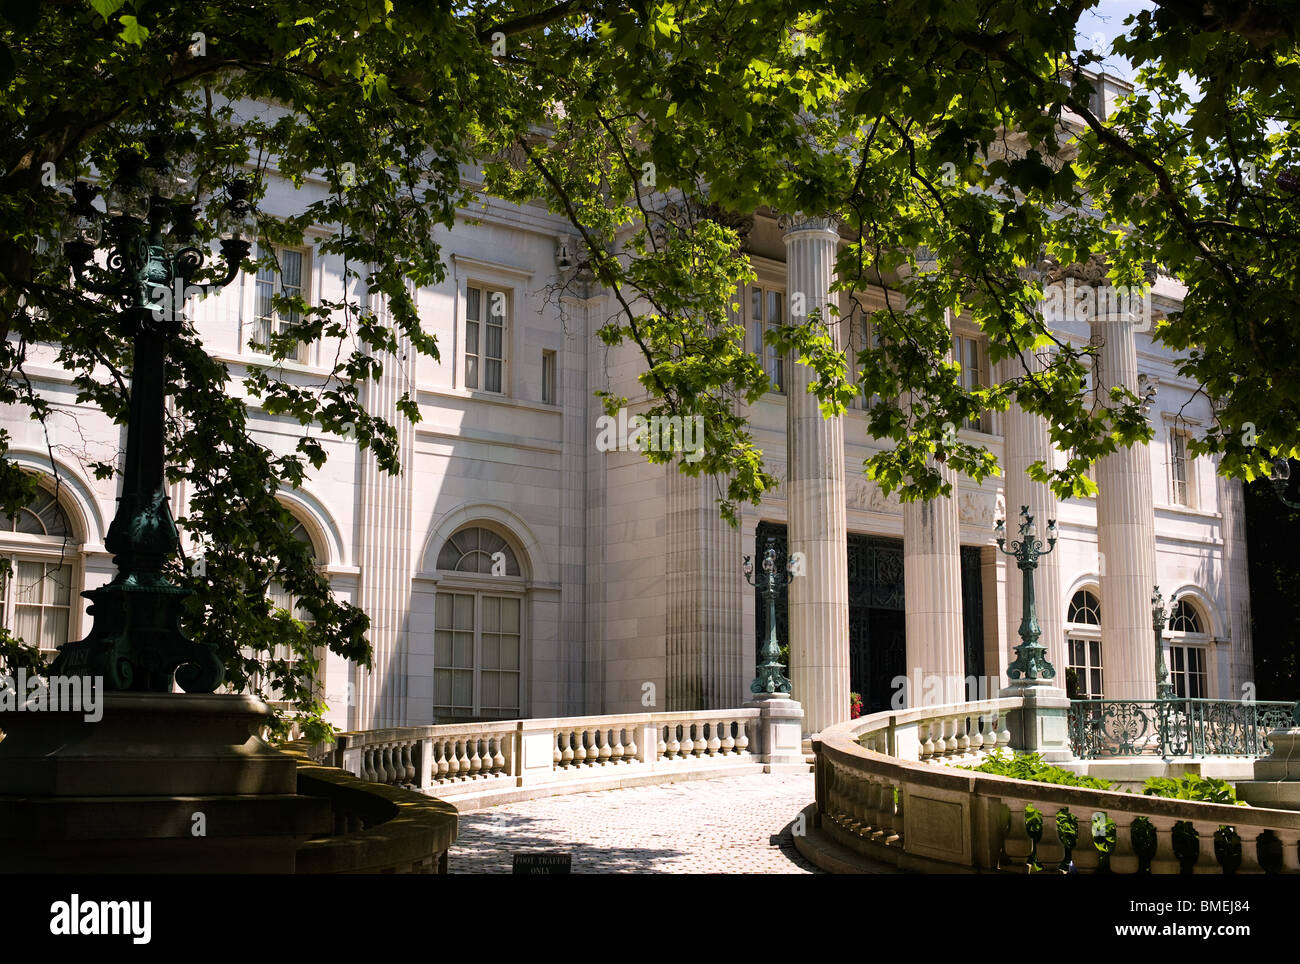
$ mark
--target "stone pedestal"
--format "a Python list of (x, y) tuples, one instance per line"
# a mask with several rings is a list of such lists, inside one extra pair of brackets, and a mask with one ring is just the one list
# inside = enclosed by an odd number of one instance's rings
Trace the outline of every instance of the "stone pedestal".
[(1008, 727), (1011, 734), (1011, 748), (1018, 752), (1037, 752), (1045, 762), (1056, 763), (1067, 762), (1074, 759), (1069, 739), (1068, 713), (1071, 704), (1063, 689), (1040, 683), (1020, 683), (1013, 681), (1002, 693), (1003, 698), (1022, 697), (1024, 701), (1021, 708), (1010, 711), (1008, 715)]
[(102, 698), (102, 719), (90, 723), (81, 712), (2, 712), (0, 720), (0, 872), (161, 873), (294, 872), (296, 851), (304, 841), (333, 831), (329, 800), (296, 795), (296, 761), (266, 745), (258, 735), (272, 713), (265, 703), (250, 696), (107, 693)]
[(759, 755), (765, 766), (765, 772), (808, 772), (808, 764), (804, 756), (802, 733), (803, 709), (800, 703), (782, 694), (758, 694), (743, 706), (748, 709), (758, 708), (761, 712), (756, 735), (757, 748), (750, 751)]
[(1300, 810), (1300, 728), (1274, 730), (1268, 735), (1273, 747), (1272, 754), (1255, 762), (1254, 768), (1254, 781), (1237, 781), (1236, 788), (1239, 798), (1254, 806), (1291, 810)]

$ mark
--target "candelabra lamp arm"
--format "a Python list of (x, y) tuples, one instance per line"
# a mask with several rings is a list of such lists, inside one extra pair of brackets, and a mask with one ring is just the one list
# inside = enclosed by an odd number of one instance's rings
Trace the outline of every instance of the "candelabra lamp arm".
[(246, 260), (251, 250), (251, 243), (244, 239), (223, 239), (220, 243), (223, 259), (226, 265), (226, 272), (222, 279), (206, 287), (211, 288), (223, 288), (229, 285), (236, 277), (244, 260)]
[(93, 254), (93, 248), (89, 243), (76, 241), (65, 244), (65, 250), (72, 268), (74, 278), (78, 286), (95, 294), (116, 298), (121, 298), (131, 293), (132, 285), (125, 282), (108, 284), (94, 280), (88, 270)]

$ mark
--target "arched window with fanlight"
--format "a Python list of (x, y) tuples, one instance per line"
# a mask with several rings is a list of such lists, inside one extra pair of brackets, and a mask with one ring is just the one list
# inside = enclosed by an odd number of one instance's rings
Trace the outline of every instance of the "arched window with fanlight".
[[(294, 619), (309, 625), (314, 621), (309, 611), (302, 607), (298, 598), (278, 582), (273, 580), (268, 584), (267, 595), (273, 608), (289, 613)], [(290, 533), (296, 540), (306, 545), (313, 560), (319, 565), (322, 557), (310, 530), (298, 516), (294, 514), (295, 525), (291, 528)], [(251, 650), (246, 650), (246, 655), (272, 659), (293, 661), (299, 658), (288, 644), (280, 643), (275, 646), (273, 653), (268, 656), (263, 652), (255, 653)], [(288, 708), (288, 703), (280, 699), (277, 691), (268, 694), (271, 704), (281, 708)], [(259, 679), (255, 676), (252, 681), (253, 686), (261, 685)]]
[(1169, 644), (1169, 672), (1175, 695), (1181, 698), (1207, 698), (1209, 694), (1209, 628), (1206, 616), (1191, 598), (1185, 596), (1176, 600), (1170, 612), (1165, 634)]
[(515, 548), (502, 533), (481, 525), (468, 525), (457, 530), (446, 541), (436, 557), (440, 577), (435, 599), (434, 665), (434, 715), (440, 722), (475, 718), (504, 719), (521, 716), (523, 707), (526, 630), (525, 583)]
[(1099, 596), (1092, 589), (1080, 589), (1074, 593), (1068, 604), (1065, 629), (1069, 669), (1074, 672), (1078, 686), (1077, 697), (1085, 699), (1099, 699), (1103, 697), (1104, 687), (1101, 628), (1101, 607)]
[(9, 565), (8, 575), (0, 571), (0, 608), (4, 626), (11, 634), (40, 649), (48, 662), (78, 628), (78, 599), (81, 575), (81, 543), (54, 490), (42, 484), (30, 501), (0, 527), (0, 557)]

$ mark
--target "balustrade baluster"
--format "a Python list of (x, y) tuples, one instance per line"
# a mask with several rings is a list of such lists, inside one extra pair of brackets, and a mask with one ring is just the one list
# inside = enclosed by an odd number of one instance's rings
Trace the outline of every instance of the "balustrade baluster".
[(404, 783), (407, 785), (414, 785), (416, 777), (416, 768), (414, 762), (413, 745), (408, 742), (403, 745), (403, 753), (402, 762), (405, 770), (404, 777)]
[(502, 746), (504, 738), (499, 735), (496, 739), (496, 751), (493, 757), (493, 768), (495, 774), (504, 774), (507, 761)]
[(587, 730), (584, 728), (575, 730), (573, 754), (574, 765), (579, 767), (585, 764), (588, 755), (586, 746)]
[(749, 742), (749, 738), (747, 732), (748, 721), (744, 719), (736, 720), (736, 726), (737, 732), (735, 742), (735, 746), (736, 752), (740, 755), (746, 755)]
[(460, 752), (458, 759), (459, 765), (459, 778), (465, 780), (471, 778), (471, 762), (468, 753), (468, 740), (462, 740), (457, 742)]
[(969, 747), (972, 757), (978, 758), (982, 753), (984, 740), (982, 732), (983, 724), (982, 716), (976, 715), (971, 717), (970, 721), (969, 736)]
[(944, 731), (946, 735), (946, 741), (945, 758), (950, 759), (955, 758), (958, 754), (959, 742), (958, 738), (959, 720), (955, 717), (949, 717), (944, 720)]
[(677, 737), (678, 724), (669, 724), (668, 728), (666, 750), (666, 754), (669, 759), (678, 759), (679, 755), (682, 751), (682, 746)]
[(719, 755), (722, 745), (722, 741), (719, 737), (718, 733), (720, 724), (717, 720), (709, 724), (707, 746), (707, 751), (709, 756)]
[(970, 722), (970, 717), (966, 715), (962, 715), (957, 718), (956, 723), (956, 752), (959, 757), (963, 759), (968, 758), (971, 748), (971, 741), (969, 736)]
[(999, 711), (996, 725), (997, 733), (997, 745), (1003, 747), (1010, 745), (1011, 735), (1007, 725), (1007, 711)]
[(722, 722), (722, 735), (719, 746), (722, 755), (731, 755), (735, 748), (735, 741), (733, 737), (733, 721), (728, 719)]
[(611, 763), (616, 764), (624, 762), (625, 747), (622, 741), (623, 729), (620, 727), (616, 727), (611, 730), (611, 734), (613, 745), (611, 752)]
[(437, 783), (443, 783), (448, 775), (447, 744), (445, 738), (433, 738), (434, 765), (433, 776)]
[(1139, 868), (1140, 860), (1133, 847), (1132, 840), (1132, 826), (1134, 818), (1131, 814), (1119, 813), (1112, 816), (1116, 825), (1116, 843), (1108, 861), (1110, 872), (1120, 874), (1136, 874)]
[(1037, 849), (1038, 862), (1045, 872), (1058, 871), (1065, 855), (1065, 847), (1060, 838), (1057, 825), (1057, 808), (1053, 805), (1040, 804), (1036, 807), (1042, 814), (1042, 830)]
[(1169, 816), (1151, 815), (1148, 818), (1155, 832), (1156, 848), (1150, 864), (1150, 874), (1178, 874), (1181, 870), (1181, 864), (1176, 854), (1173, 843), (1173, 829), (1177, 819)]
[(573, 746), (573, 742), (576, 731), (572, 731), (566, 728), (561, 731), (562, 735), (562, 743), (561, 766), (566, 769), (573, 765), (576, 758), (576, 754)]
[(893, 845), (900, 839), (902, 830), (901, 809), (901, 788), (889, 781), (885, 781), (881, 787), (881, 794), (879, 804), (879, 821), (881, 833), (881, 842), (887, 845)]
[(1092, 822), (1091, 815), (1077, 814), (1078, 830), (1077, 838), (1071, 856), (1077, 872), (1082, 873), (1096, 873), (1100, 867), (1101, 854), (1098, 850), (1092, 836)]
[(1300, 873), (1300, 831), (1288, 830), (1274, 831), (1281, 843), (1282, 867), (1282, 873)]
[(1008, 830), (1003, 842), (1003, 852), (1006, 865), (1003, 869), (1019, 872), (1028, 872), (1028, 861), (1033, 849), (1033, 842), (1027, 830), (1025, 809), (1027, 805), (1026, 801), (1013, 799), (1004, 799), (1003, 803), (1008, 807), (1010, 815)]
[(925, 762), (933, 759), (935, 751), (935, 745), (932, 739), (932, 725), (928, 720), (916, 723), (918, 739), (918, 761)]
[(694, 742), (691, 738), (691, 724), (686, 723), (681, 726), (682, 734), (680, 740), (680, 754), (683, 759), (689, 758), (693, 756)]
[(1202, 825), (1193, 823), (1193, 828), (1197, 831), (1199, 838), (1199, 847), (1197, 859), (1192, 868), (1193, 874), (1222, 874), (1223, 870), (1215, 854), (1214, 839), (1214, 833), (1219, 828), (1217, 824)]
[(657, 732), (657, 740), (656, 759), (666, 759), (668, 756), (668, 747), (666, 740), (667, 727), (662, 725), (656, 728)]
[(1241, 848), (1241, 862), (1235, 873), (1240, 874), (1261, 874), (1267, 872), (1259, 860), (1258, 852), (1259, 836), (1263, 836), (1255, 827), (1242, 834), (1239, 829)]

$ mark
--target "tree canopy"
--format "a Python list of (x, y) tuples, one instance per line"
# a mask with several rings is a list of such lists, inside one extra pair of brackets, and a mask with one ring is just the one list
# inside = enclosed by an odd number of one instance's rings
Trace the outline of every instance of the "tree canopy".
[[(1295, 353), (1300, 177), (1294, 93), (1300, 86), (1293, 4), (1246, 0), (1156, 4), (1130, 18), (1112, 51), (1079, 50), (1078, 22), (1096, 3), (1013, 0), (630, 2), (523, 0), (454, 4), (404, 0), (343, 0), (334, 4), (93, 0), (35, 0), (0, 3), (0, 259), (0, 401), (48, 412), (23, 370), (34, 345), (54, 345), (83, 399), (124, 416), (131, 343), (111, 322), (114, 307), (71, 286), (59, 246), (69, 184), (93, 170), (111, 177), (119, 153), (158, 133), (194, 135), (194, 167), (205, 187), (240, 169), (297, 182), (323, 175), (331, 192), (284, 219), (261, 219), (265, 240), (300, 244), (309, 224), (331, 227), (319, 249), (344, 257), (351, 285), (341, 300), (296, 305), (299, 320), (268, 346), (283, 359), (303, 340), (341, 345), (330, 380), (307, 389), (270, 365), (250, 371), (244, 387), (266, 412), (294, 417), (304, 428), (295, 452), (276, 455), (251, 435), (245, 403), (229, 392), (230, 374), (187, 328), (167, 373), (174, 406), (167, 459), (192, 496), (184, 526), (210, 546), (206, 575), (179, 574), (193, 590), (190, 632), (217, 643), (235, 686), (263, 679), (317, 719), (317, 646), (366, 663), (366, 614), (333, 599), (274, 497), (324, 463), (321, 435), (351, 433), (389, 471), (398, 471), (395, 428), (362, 408), (360, 388), (402, 339), (434, 359), (439, 346), (420, 326), (410, 291), (444, 277), (434, 227), (450, 226), (475, 192), (545, 203), (568, 218), (584, 244), (581, 273), (610, 290), (617, 308), (600, 332), (606, 342), (633, 344), (645, 360), (640, 382), (656, 413), (704, 415), (706, 456), (680, 469), (720, 478), (726, 517), (774, 486), (737, 403), (760, 398), (769, 380), (728, 306), (752, 271), (729, 215), (760, 210), (833, 214), (846, 234), (836, 284), (849, 291), (877, 285), (892, 298), (871, 320), (881, 337), (850, 366), (828, 330), (843, 319), (814, 316), (770, 336), (817, 372), (814, 390), (829, 415), (859, 393), (876, 398), (867, 425), (884, 444), (866, 467), (885, 489), (921, 499), (946, 491), (938, 462), (979, 480), (998, 470), (990, 452), (952, 431), (965, 419), (1015, 403), (1044, 416), (1067, 464), (1035, 469), (1059, 494), (1086, 493), (1096, 458), (1151, 436), (1136, 397), (1107, 385), (1100, 405), (1083, 390), (1093, 348), (1056, 337), (1036, 310), (1052, 270), (1099, 262), (1114, 285), (1142, 285), (1157, 268), (1187, 285), (1181, 310), (1159, 319), (1154, 338), (1184, 353), (1179, 368), (1213, 399), (1218, 419), (1192, 449), (1221, 457), (1221, 470), (1251, 479), (1274, 453), (1300, 455), (1300, 362)], [(949, 318), (961, 314), (985, 332), (993, 361), (1013, 360), (1013, 376), (966, 388), (949, 354)], [(1137, 91), (1108, 115), (1097, 109), (1091, 72), (1109, 54), (1137, 65)], [(32, 484), (10, 459), (1, 461), (0, 500), (8, 511), (25, 502)], [(273, 579), (301, 598), (314, 621), (299, 623), (265, 598)], [(12, 640), (3, 653), (11, 663), (32, 657)], [(402, 399), (402, 416), (419, 418), (413, 398)], [(278, 644), (300, 658), (273, 659)]]

